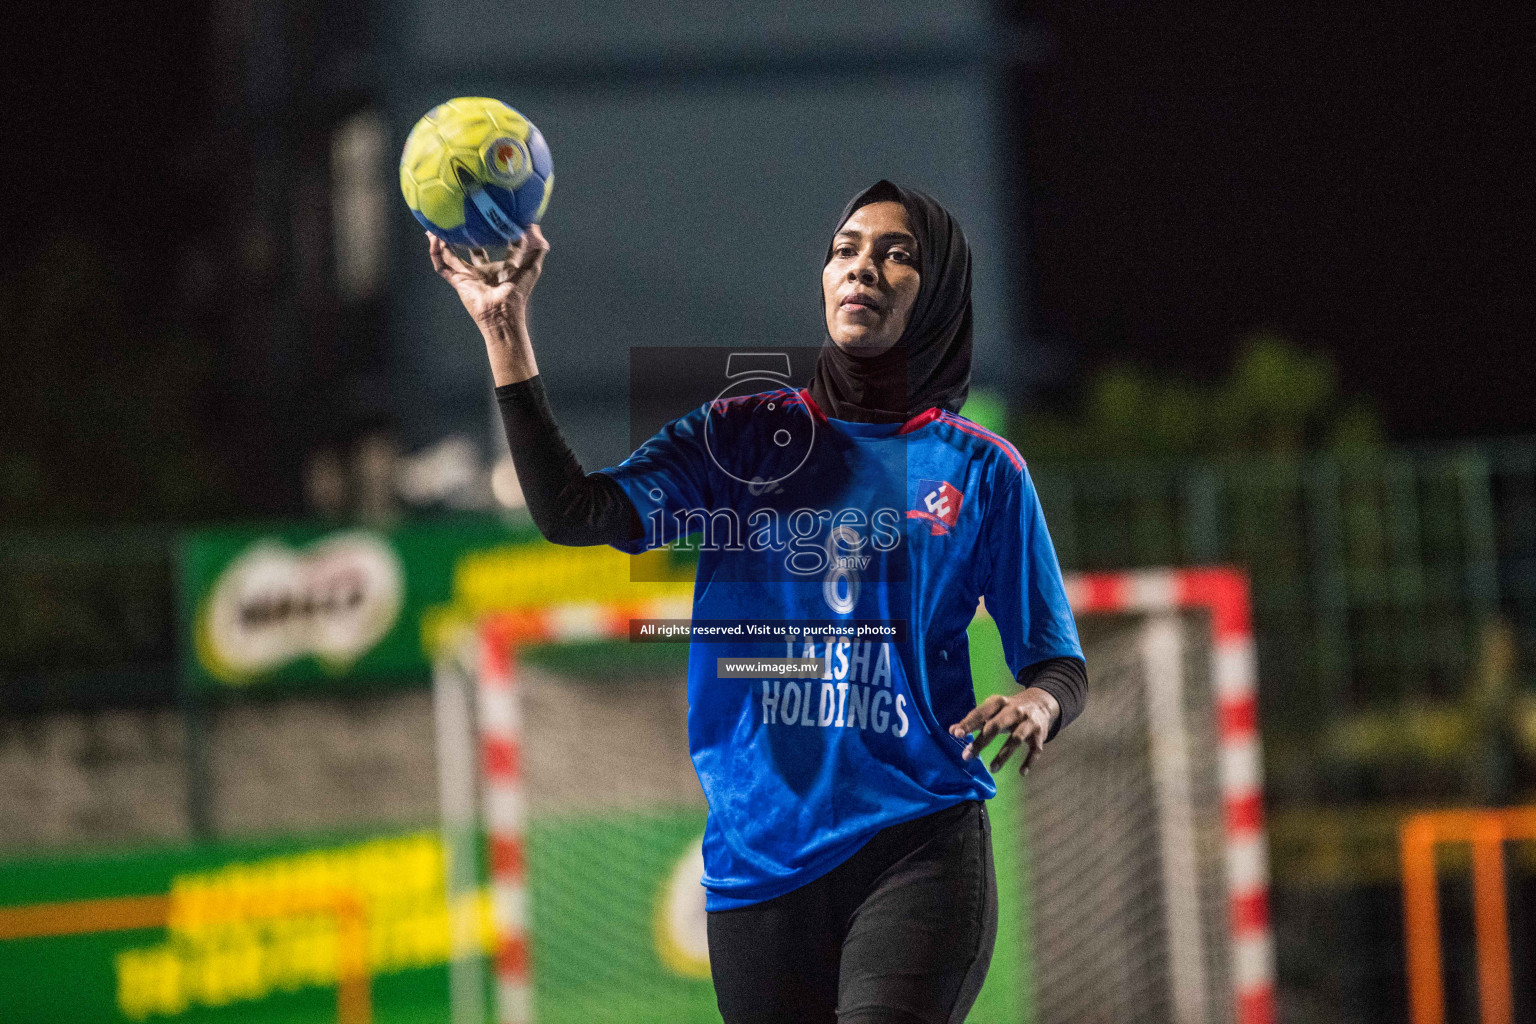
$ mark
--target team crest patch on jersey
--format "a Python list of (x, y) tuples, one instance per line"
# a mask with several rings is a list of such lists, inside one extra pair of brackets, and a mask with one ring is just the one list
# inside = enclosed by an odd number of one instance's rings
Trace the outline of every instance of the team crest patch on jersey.
[(963, 493), (946, 481), (920, 480), (917, 486), (917, 507), (907, 511), (906, 518), (919, 519), (929, 522), (931, 535), (945, 535), (956, 524), (963, 500)]

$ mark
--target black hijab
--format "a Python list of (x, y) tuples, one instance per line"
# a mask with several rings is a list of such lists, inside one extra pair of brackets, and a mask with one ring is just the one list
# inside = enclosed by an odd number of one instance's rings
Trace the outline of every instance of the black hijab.
[[(957, 413), (968, 395), (972, 354), (971, 264), (969, 246), (957, 221), (934, 198), (883, 179), (851, 199), (840, 216), (833, 236), (857, 209), (875, 202), (896, 201), (903, 205), (918, 245), (919, 290), (901, 338), (890, 350), (873, 357), (857, 357), (840, 350), (828, 335), (825, 339), (809, 389), (814, 402), (830, 417), (861, 422), (902, 422), (935, 405)], [(830, 241), (826, 261), (832, 258)]]

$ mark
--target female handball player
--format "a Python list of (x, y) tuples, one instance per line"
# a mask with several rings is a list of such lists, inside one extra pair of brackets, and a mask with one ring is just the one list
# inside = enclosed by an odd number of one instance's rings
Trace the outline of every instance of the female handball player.
[[(958, 415), (969, 389), (972, 345), (971, 254), (958, 222), (931, 196), (881, 180), (846, 204), (827, 250), (821, 284), (826, 333), (808, 389), (778, 388), (716, 400), (671, 422), (618, 466), (587, 475), (562, 438), (538, 374), (526, 314), (549, 247), (539, 227), (531, 228), (503, 262), (464, 261), (434, 237), (429, 242), (434, 269), (453, 286), (484, 337), (515, 468), (534, 522), (551, 542), (645, 551), (704, 524), (720, 533), (701, 544), (692, 621), (886, 623), (903, 628), (889, 639), (689, 641), (689, 750), (710, 809), (703, 848), (710, 962), (720, 1011), (727, 1024), (921, 1024), (962, 1021), (981, 988), (996, 938), (997, 900), (986, 801), (996, 788), (979, 754), (997, 737), (1005, 738), (989, 766), (995, 772), (1017, 751), (1025, 771), (1051, 737), (1080, 713), (1088, 690), (1082, 651), (1043, 514), (1024, 461), (1009, 442)], [(975, 704), (965, 630), (984, 599), (1021, 689)], [(774, 657), (819, 658), (814, 673), (740, 678), (717, 671), (717, 659)]]

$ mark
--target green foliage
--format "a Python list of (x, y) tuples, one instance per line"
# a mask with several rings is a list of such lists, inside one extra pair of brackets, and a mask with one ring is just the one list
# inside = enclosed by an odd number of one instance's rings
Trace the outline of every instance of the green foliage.
[(1244, 340), (1234, 365), (1225, 377), (1213, 383), (1197, 382), (1124, 364), (1109, 367), (1088, 381), (1085, 397), (1075, 415), (1064, 416), (1041, 412), (1028, 413), (1017, 423), (1015, 432), (1031, 458), (1043, 461), (1140, 457), (1194, 457), (1219, 460), (1252, 455), (1292, 456), (1315, 451), (1361, 451), (1379, 447), (1385, 435), (1378, 415), (1368, 403), (1349, 399), (1340, 392), (1336, 367), (1328, 356), (1307, 352), (1277, 334), (1261, 331)]

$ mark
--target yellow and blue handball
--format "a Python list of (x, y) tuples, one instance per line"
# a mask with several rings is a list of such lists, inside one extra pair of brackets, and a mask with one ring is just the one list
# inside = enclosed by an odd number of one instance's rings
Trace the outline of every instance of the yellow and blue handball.
[(541, 133), (528, 119), (501, 101), (482, 97), (454, 98), (431, 109), (417, 122), (406, 140), (400, 163), (401, 189), (409, 207), (422, 226), (449, 244), (476, 249), (516, 244), (528, 227), (539, 222), (547, 207), (554, 180), (551, 153)]

